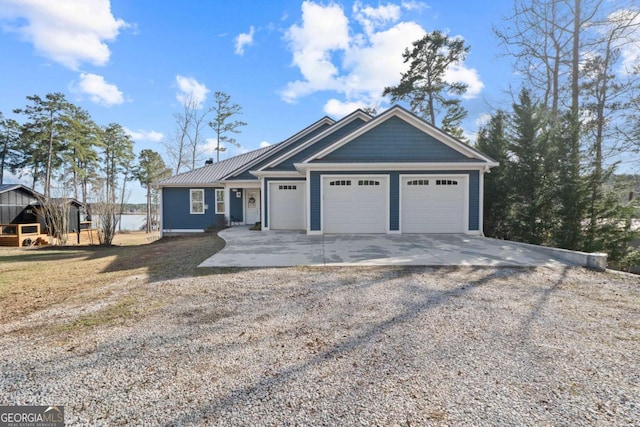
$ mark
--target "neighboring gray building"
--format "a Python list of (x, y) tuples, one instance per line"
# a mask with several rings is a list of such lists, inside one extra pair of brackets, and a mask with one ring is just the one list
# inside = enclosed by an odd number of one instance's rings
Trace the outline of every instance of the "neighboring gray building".
[(428, 124), (398, 105), (375, 117), (359, 110), (338, 121), (325, 117), (285, 141), (163, 180), (159, 184), (162, 188), (162, 233), (200, 232), (227, 224), (251, 224), (261, 222), (263, 230), (303, 230), (310, 234), (337, 233), (457, 233), (482, 234), (483, 188), (483, 174), (498, 165), (495, 161), (463, 142)]

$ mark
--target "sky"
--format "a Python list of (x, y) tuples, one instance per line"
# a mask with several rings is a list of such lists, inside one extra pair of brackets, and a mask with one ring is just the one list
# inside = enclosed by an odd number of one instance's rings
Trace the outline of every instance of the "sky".
[[(135, 150), (152, 149), (166, 155), (162, 143), (175, 132), (174, 114), (182, 111), (182, 102), (189, 93), (197, 98), (205, 108), (211, 105), (213, 92), (222, 91), (243, 108), (239, 118), (247, 123), (237, 138), (240, 145), (220, 154), (222, 159), (283, 140), (326, 115), (338, 119), (360, 107), (375, 105), (381, 111), (391, 106), (381, 95), (385, 86), (396, 85), (405, 66), (401, 52), (426, 33), (437, 29), (451, 36), (462, 37), (471, 49), (464, 63), (450, 70), (449, 79), (469, 84), (462, 103), (470, 113), (464, 123), (465, 134), (473, 141), (478, 128), (494, 109), (512, 104), (507, 91), (513, 82), (510, 59), (504, 56), (491, 27), (504, 25), (502, 18), (511, 12), (512, 0), (473, 1), (411, 0), (381, 1), (303, 1), (277, 0), (264, 1), (180, 0), (0, 0), (0, 113), (21, 120), (10, 112), (27, 104), (26, 96), (63, 92), (69, 101), (87, 110), (98, 125), (116, 122), (123, 126), (135, 140)], [(128, 202), (144, 202), (144, 191), (135, 185)], [(216, 156), (211, 141), (203, 149), (203, 159)], [(214, 137), (213, 131), (207, 128), (208, 137)], [(17, 182), (17, 176), (4, 180)]]

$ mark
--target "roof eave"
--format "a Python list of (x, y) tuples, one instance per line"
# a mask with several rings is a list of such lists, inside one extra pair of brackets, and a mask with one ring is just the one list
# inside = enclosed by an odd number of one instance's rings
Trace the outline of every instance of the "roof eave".
[(374, 163), (298, 163), (294, 164), (295, 168), (301, 173), (306, 173), (307, 170), (323, 170), (331, 171), (346, 170), (350, 171), (369, 170), (382, 170), (389, 171), (396, 170), (400, 171), (413, 170), (486, 170), (499, 165), (495, 162), (412, 162), (408, 163), (400, 162), (376, 162)]

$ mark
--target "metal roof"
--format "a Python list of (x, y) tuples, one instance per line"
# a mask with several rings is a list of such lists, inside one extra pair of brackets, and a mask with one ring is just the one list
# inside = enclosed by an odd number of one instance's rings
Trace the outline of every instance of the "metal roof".
[(34, 196), (36, 195), (40, 195), (39, 193), (26, 186), (22, 184), (0, 184), (0, 193), (4, 193), (12, 190), (20, 188), (29, 193), (33, 194)]
[(1, 193), (12, 190), (21, 186), (20, 184), (0, 184), (0, 193)]
[(158, 182), (157, 184), (161, 186), (180, 184), (182, 185), (187, 184), (201, 185), (202, 184), (211, 184), (220, 180), (229, 174), (250, 162), (275, 148), (279, 144), (275, 144), (270, 146), (265, 147), (255, 150), (215, 163), (198, 168), (191, 171), (182, 173)]

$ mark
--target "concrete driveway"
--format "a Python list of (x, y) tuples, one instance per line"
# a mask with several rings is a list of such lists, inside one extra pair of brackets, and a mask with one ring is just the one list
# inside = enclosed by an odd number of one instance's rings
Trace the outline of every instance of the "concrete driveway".
[(482, 237), (459, 234), (423, 235), (354, 234), (344, 235), (326, 235), (310, 236), (298, 231), (252, 231), (243, 225), (222, 230), (219, 235), (227, 242), (225, 248), (202, 263), (199, 267), (271, 267), (336, 265), (349, 266), (450, 266), (546, 266), (577, 265), (557, 258), (554, 253), (546, 253), (528, 245)]

